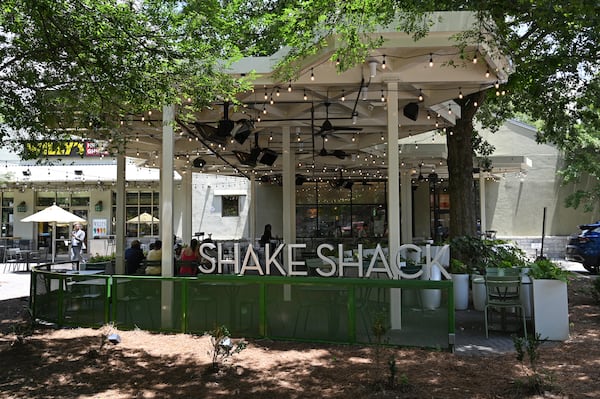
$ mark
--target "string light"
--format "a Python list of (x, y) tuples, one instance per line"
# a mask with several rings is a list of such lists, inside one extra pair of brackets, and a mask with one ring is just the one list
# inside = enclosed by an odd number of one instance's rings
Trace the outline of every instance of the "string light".
[(430, 53), (429, 66), (431, 68), (432, 68), (434, 64), (433, 61), (433, 53)]
[(310, 80), (313, 81), (315, 80), (314, 71), (314, 70), (312, 67), (311, 70)]
[(292, 92), (292, 87), (291, 80), (288, 85), (288, 92)]
[(494, 86), (497, 90), (499, 87), (499, 82), (497, 79), (494, 85)]
[(459, 99), (463, 99), (463, 94), (461, 89), (459, 86)]
[(274, 101), (272, 96), (271, 95), (269, 103), (272, 105), (274, 104)]
[(383, 69), (386, 69), (386, 56), (384, 53), (381, 67)]
[(279, 97), (280, 95), (280, 91), (278, 87), (276, 91), (276, 96)]
[(303, 97), (304, 101), (307, 101), (308, 98), (306, 93), (306, 89), (304, 89)]
[(268, 100), (268, 95), (266, 87), (265, 88), (264, 100)]
[(385, 99), (384, 92), (385, 91), (381, 90), (381, 102), (385, 102), (386, 101)]
[(345, 91), (346, 90), (342, 89), (341, 101), (344, 102), (345, 100)]
[(488, 78), (489, 78), (490, 74), (489, 69), (487, 69), (485, 73), (485, 77)]
[(424, 100), (423, 94), (422, 93), (422, 89), (419, 89), (418, 101), (421, 102), (425, 101)]
[(472, 64), (477, 64), (478, 60), (477, 56), (477, 52), (476, 52), (472, 61), (474, 63)]
[(451, 104), (449, 104), (448, 107), (448, 114), (451, 115), (452, 113)]

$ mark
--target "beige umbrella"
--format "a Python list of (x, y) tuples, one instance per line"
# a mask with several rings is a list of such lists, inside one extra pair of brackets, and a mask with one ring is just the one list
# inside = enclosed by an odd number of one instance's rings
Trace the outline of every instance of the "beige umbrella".
[(51, 246), (52, 244), (52, 261), (54, 264), (55, 258), (55, 253), (54, 232), (55, 232), (57, 223), (85, 223), (86, 220), (54, 204), (53, 205), (33, 214), (22, 219), (21, 222), (44, 222), (51, 223), (52, 227)]
[(158, 223), (159, 219), (146, 212), (144, 212), (139, 215), (135, 217), (128, 220), (127, 219), (127, 223), (143, 223), (147, 224)]

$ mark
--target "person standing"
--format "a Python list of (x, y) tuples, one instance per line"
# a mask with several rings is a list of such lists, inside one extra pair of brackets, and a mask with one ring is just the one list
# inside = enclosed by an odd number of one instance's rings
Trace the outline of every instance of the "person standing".
[(78, 223), (74, 225), (74, 228), (72, 232), (71, 239), (71, 261), (75, 262), (76, 260), (77, 262), (81, 261), (82, 246), (84, 245), (85, 236), (85, 232), (82, 228), (82, 225)]
[(270, 242), (272, 239), (272, 233), (271, 228), (272, 230), (271, 224), (266, 224), (264, 230), (263, 234), (260, 239), (259, 244), (260, 242), (260, 247), (265, 247), (266, 244), (270, 244)]

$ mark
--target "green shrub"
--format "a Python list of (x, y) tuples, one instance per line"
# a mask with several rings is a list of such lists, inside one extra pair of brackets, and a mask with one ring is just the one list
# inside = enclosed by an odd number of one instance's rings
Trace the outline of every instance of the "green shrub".
[(542, 258), (532, 262), (530, 266), (529, 277), (536, 279), (551, 279), (563, 281), (568, 283), (568, 277), (571, 276), (571, 272), (567, 271), (548, 259)]

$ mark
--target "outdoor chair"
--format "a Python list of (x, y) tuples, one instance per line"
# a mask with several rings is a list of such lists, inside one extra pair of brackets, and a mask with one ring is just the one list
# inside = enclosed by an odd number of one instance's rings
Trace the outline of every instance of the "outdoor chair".
[(26, 264), (24, 257), (22, 256), (20, 248), (7, 248), (6, 251), (6, 257), (5, 261), (4, 272), (8, 269), (10, 271), (19, 271), (22, 266)]
[(506, 310), (511, 309), (516, 309), (516, 316), (522, 318), (524, 336), (527, 338), (526, 319), (523, 305), (520, 298), (521, 281), (519, 276), (506, 276), (486, 275), (485, 280), (487, 295), (485, 309), (485, 318), (486, 338), (489, 338), (489, 314), (490, 308), (500, 308), (503, 325), (504, 324), (506, 315)]

